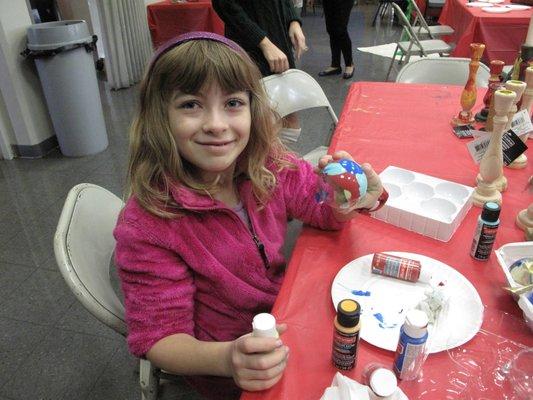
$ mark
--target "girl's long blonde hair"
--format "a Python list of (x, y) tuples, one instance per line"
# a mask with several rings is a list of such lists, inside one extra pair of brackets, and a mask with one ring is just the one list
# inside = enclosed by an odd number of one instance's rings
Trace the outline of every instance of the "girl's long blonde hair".
[(238, 159), (235, 174), (245, 176), (250, 179), (255, 197), (260, 205), (266, 202), (276, 183), (275, 175), (265, 166), (272, 161), (275, 171), (287, 165), (286, 150), (277, 137), (279, 118), (271, 108), (262, 84), (260, 71), (246, 54), (240, 54), (226, 45), (212, 40), (193, 40), (181, 44), (162, 54), (146, 73), (140, 88), (140, 103), (130, 131), (130, 139), (127, 196), (135, 196), (140, 205), (148, 211), (163, 218), (172, 218), (179, 214), (179, 205), (173, 200), (170, 190), (171, 186), (182, 185), (199, 192), (211, 194), (217, 191), (216, 182), (206, 184), (198, 181), (192, 168), (180, 155), (170, 128), (168, 113), (168, 105), (175, 90), (190, 94), (196, 94), (207, 85), (217, 84), (227, 93), (242, 91), (249, 93), (250, 99), (251, 120), (250, 139), (245, 149)]

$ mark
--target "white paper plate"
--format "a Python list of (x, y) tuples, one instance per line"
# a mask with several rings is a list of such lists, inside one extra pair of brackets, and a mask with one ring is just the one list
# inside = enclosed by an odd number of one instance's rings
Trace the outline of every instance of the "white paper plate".
[(503, 6), (512, 10), (523, 11), (521, 10), (526, 10), (531, 8), (531, 6), (524, 5), (518, 4), (506, 4), (508, 5)]
[[(400, 328), (404, 321), (406, 311), (413, 308), (425, 298), (424, 293), (431, 286), (420, 282), (414, 283), (373, 274), (370, 271), (373, 254), (369, 254), (351, 261), (339, 271), (334, 279), (331, 290), (332, 299), (335, 309), (341, 299), (351, 298), (359, 302), (362, 308), (360, 337), (369, 343), (383, 349), (395, 351), (399, 336)], [(450, 299), (447, 313), (439, 320), (437, 333), (431, 331), (430, 352), (433, 353), (456, 347), (469, 341), (480, 329), (483, 318), (483, 307), (480, 297), (473, 285), (461, 274), (451, 267), (437, 260), (419, 254), (387, 251), (388, 254), (419, 260), (424, 268), (430, 269), (432, 274), (431, 284), (444, 283)], [(370, 292), (368, 296), (356, 295), (351, 291)]]
[(506, 13), (511, 11), (511, 9), (506, 7), (483, 7), (482, 10), (489, 13)]
[(492, 7), (493, 5), (489, 3), (485, 2), (469, 2), (471, 3), (466, 3), (466, 6), (469, 7), (476, 7), (481, 8), (488, 7)]

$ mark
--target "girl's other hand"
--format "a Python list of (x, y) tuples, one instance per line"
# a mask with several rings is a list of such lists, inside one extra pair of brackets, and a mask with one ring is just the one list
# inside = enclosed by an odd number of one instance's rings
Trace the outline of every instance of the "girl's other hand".
[[(251, 391), (258, 391), (270, 388), (280, 380), (285, 369), (288, 358), (289, 350), (287, 346), (284, 346), (281, 340), (276, 338), (254, 337), (250, 334), (246, 334), (232, 342), (230, 357), (230, 366), (235, 383), (244, 390)], [(277, 325), (278, 332), (281, 334), (286, 330), (286, 324)]]

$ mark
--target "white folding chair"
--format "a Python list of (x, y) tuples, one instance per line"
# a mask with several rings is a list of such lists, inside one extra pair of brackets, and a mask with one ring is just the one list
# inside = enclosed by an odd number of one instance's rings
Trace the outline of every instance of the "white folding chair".
[[(386, 77), (387, 82), (395, 60), (398, 53), (401, 53), (400, 60), (400, 64), (405, 55), (405, 62), (408, 63), (411, 56), (414, 55), (425, 57), (431, 54), (438, 54), (442, 56), (445, 53), (451, 53), (452, 48), (449, 44), (439, 39), (420, 40), (417, 36), (413, 28), (405, 15), (401, 9), (396, 3), (392, 3), (394, 11), (398, 16), (398, 20), (403, 27), (399, 42), (398, 42), (389, 67)], [(403, 37), (404, 31), (410, 41), (401, 41), (401, 37)]]
[[(54, 249), (56, 261), (63, 278), (76, 297), (87, 310), (100, 321), (123, 336), (128, 334), (124, 316), (124, 307), (113, 289), (110, 278), (109, 269), (116, 242), (112, 234), (120, 211), (124, 205), (121, 199), (105, 189), (93, 184), (83, 183), (72, 188), (67, 197), (59, 220), (54, 238)], [(156, 400), (160, 378), (169, 378), (173, 377), (155, 368), (147, 359), (140, 359), (140, 383), (142, 400)]]
[[(396, 82), (405, 83), (431, 83), (444, 84), (463, 85), (466, 83), (469, 73), (469, 68), (470, 58), (441, 57), (443, 58), (423, 58), (406, 64), (399, 72), (396, 78)], [(487, 88), (490, 75), (490, 70), (486, 65), (480, 62), (476, 78), (476, 86)]]
[[(322, 88), (314, 78), (305, 72), (297, 69), (290, 69), (282, 73), (268, 76), (262, 79), (266, 92), (269, 97), (271, 105), (281, 117), (300, 111), (307, 109), (320, 107), (326, 108), (334, 126), (338, 123), (338, 119), (327, 98)], [(306, 154), (303, 158), (311, 162), (315, 161), (317, 156), (319, 159), (321, 153), (325, 154), (328, 148), (322, 145), (321, 148), (317, 148)], [(325, 143), (329, 143), (331, 136), (331, 132)]]
[(415, 30), (419, 36), (426, 35), (431, 39), (436, 39), (442, 36), (454, 34), (454, 29), (447, 25), (434, 25), (430, 26), (428, 25), (424, 16), (421, 12), (417, 4), (416, 0), (408, 0), (412, 6), (415, 11), (416, 16), (414, 21), (412, 25)]

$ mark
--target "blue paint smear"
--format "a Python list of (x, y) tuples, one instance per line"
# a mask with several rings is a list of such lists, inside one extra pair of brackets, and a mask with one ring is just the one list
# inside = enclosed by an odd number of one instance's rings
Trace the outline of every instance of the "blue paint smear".
[(376, 313), (372, 315), (381, 323), (379, 323), (379, 327), (383, 329), (389, 329), (394, 328), (398, 325), (396, 324), (387, 324), (384, 320), (384, 318), (382, 314), (380, 313)]
[(356, 290), (352, 290), (351, 293), (356, 296), (370, 296), (371, 294), (371, 292), (370, 291)]

